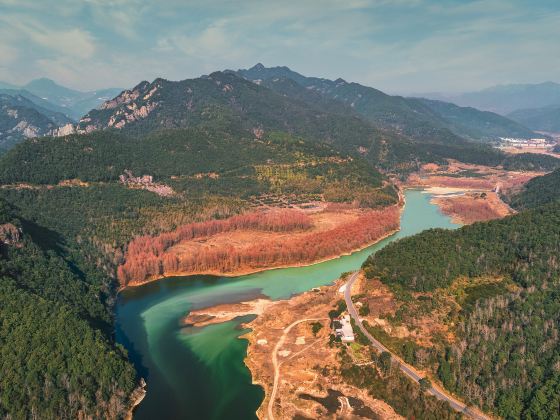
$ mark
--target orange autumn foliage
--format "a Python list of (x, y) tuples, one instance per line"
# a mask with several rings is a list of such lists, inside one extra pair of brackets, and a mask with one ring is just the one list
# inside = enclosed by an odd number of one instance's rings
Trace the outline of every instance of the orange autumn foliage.
[[(291, 210), (253, 213), (234, 217), (224, 220), (190, 224), (179, 228), (174, 231), (153, 237), (145, 236), (132, 241), (127, 252), (125, 263), (118, 268), (118, 277), (122, 285), (139, 284), (153, 278), (175, 273), (206, 273), (211, 272), (230, 273), (244, 269), (258, 269), (300, 263), (309, 263), (332, 257), (352, 251), (377, 240), (399, 227), (399, 208), (394, 206), (379, 210), (373, 210), (362, 213), (355, 221), (345, 223), (327, 231), (300, 233), (303, 229), (311, 228), (311, 219), (303, 213)], [(289, 239), (273, 237), (239, 249), (227, 244), (216, 247), (196, 249), (189, 253), (177, 254), (168, 249), (177, 243), (197, 238), (205, 238), (216, 234), (238, 229), (251, 230), (263, 230), (275, 232), (288, 232), (296, 230), (300, 232)]]

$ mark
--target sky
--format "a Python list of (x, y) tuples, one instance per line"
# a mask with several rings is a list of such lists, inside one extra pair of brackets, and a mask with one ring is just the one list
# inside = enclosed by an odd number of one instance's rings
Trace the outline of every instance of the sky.
[(115, 87), (129, 88), (144, 80), (152, 80), (158, 77), (175, 80), (197, 77), (217, 70), (247, 68), (259, 62), (267, 66), (285, 65), (305, 75), (359, 82), (391, 93), (452, 92), (471, 91), (498, 84), (560, 81), (560, 0), (274, 0), (0, 0), (0, 81), (23, 84), (36, 77), (48, 77), (63, 85), (82, 90)]

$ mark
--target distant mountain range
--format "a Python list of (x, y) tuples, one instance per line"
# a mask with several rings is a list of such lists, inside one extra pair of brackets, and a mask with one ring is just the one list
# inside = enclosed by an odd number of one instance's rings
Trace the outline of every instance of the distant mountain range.
[(26, 97), (20, 94), (8, 95), (0, 92), (0, 150), (6, 150), (23, 139), (55, 134), (59, 128), (68, 124), (72, 123), (72, 120), (63, 113), (44, 107), (38, 105)]
[(72, 124), (87, 112), (120, 93), (121, 89), (108, 89), (92, 92), (81, 92), (61, 86), (49, 79), (44, 78), (34, 80), (23, 86), (18, 86), (0, 81), (0, 152), (8, 149), (23, 139), (48, 135), (61, 135), (68, 134), (73, 131)]
[(4, 82), (0, 82), (0, 89), (2, 93), (15, 95), (18, 94), (25, 97), (41, 107), (62, 112), (72, 119), (77, 120), (87, 112), (119, 94), (123, 90), (120, 88), (112, 88), (95, 91), (83, 92), (75, 90), (62, 86), (47, 78), (41, 78), (33, 80), (25, 85), (21, 86), (17, 86)]
[[(379, 90), (340, 79), (334, 80), (304, 76), (285, 67), (268, 67), (258, 64), (249, 69), (218, 72), (206, 76), (174, 82), (159, 78), (151, 82), (143, 81), (131, 90), (110, 89), (98, 92), (80, 92), (60, 86), (48, 79), (37, 79), (18, 89), (5, 89), (0, 91), (18, 98), (25, 98), (35, 111), (47, 110), (58, 115), (73, 107), (75, 115), (87, 108), (88, 112), (74, 126), (63, 126), (69, 122), (59, 117), (53, 120), (51, 115), (45, 115), (51, 122), (40, 127), (27, 120), (36, 130), (24, 130), (21, 136), (53, 134), (62, 135), (109, 129), (122, 129), (127, 132), (143, 135), (160, 129), (205, 127), (213, 129), (228, 127), (249, 131), (259, 130), (282, 131), (319, 142), (326, 141), (344, 152), (363, 156), (373, 164), (391, 166), (399, 162), (411, 162), (448, 158), (469, 160), (475, 163), (495, 164), (503, 158), (490, 148), (473, 147), (473, 142), (483, 145), (501, 136), (534, 137), (535, 133), (518, 122), (493, 113), (440, 101), (388, 95)], [(12, 135), (7, 145), (14, 144), (18, 140)]]
[(470, 106), (482, 110), (492, 111), (503, 115), (507, 115), (515, 111), (522, 110), (547, 107), (554, 105), (560, 105), (560, 84), (552, 82), (546, 82), (537, 84), (515, 84), (494, 86), (477, 92), (470, 92), (457, 95), (450, 95), (430, 93), (422, 95), (430, 98), (448, 101), (461, 106)]
[(487, 163), (497, 161), (502, 158), (489, 148), (478, 150), (471, 142), (485, 143), (499, 136), (533, 137), (534, 133), (520, 124), (495, 114), (442, 102), (388, 95), (376, 89), (340, 79), (330, 80), (304, 76), (285, 67), (266, 68), (261, 63), (247, 70), (216, 72), (207, 76), (175, 82), (157, 78), (152, 83), (145, 81), (91, 111), (80, 120), (76, 127), (78, 134), (113, 128), (141, 134), (160, 129), (203, 127), (215, 128), (235, 125), (245, 130), (285, 131), (317, 141), (325, 141), (348, 153), (360, 154), (376, 165), (437, 157), (469, 159)]

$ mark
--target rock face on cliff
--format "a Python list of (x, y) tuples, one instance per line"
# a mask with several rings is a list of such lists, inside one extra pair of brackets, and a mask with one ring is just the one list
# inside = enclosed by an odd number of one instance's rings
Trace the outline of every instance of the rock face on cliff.
[(68, 125), (72, 122), (66, 115), (43, 108), (37, 105), (21, 95), (16, 95), (0, 94), (0, 150), (6, 150), (24, 139), (37, 137), (54, 134), (58, 132), (59, 128)]

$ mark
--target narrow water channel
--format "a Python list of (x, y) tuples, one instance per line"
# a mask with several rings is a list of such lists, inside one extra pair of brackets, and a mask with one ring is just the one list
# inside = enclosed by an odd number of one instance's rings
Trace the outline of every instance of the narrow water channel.
[(203, 328), (181, 328), (180, 321), (190, 310), (226, 303), (240, 302), (264, 295), (272, 299), (283, 299), (321, 285), (330, 284), (342, 273), (358, 269), (368, 256), (396, 239), (412, 235), (432, 227), (453, 228), (458, 227), (429, 202), (431, 196), (416, 190), (407, 190), (406, 205), (401, 218), (401, 230), (393, 236), (354, 254), (306, 267), (270, 270), (265, 272), (232, 278), (205, 276), (175, 277), (161, 280), (139, 287), (125, 290), (120, 294), (116, 312), (117, 322), (117, 340), (126, 347), (137, 368), (148, 384), (146, 397), (135, 412), (135, 419), (226, 419), (230, 420), (256, 418), (255, 413), (263, 398), (262, 388), (252, 385), (250, 374), (243, 361), (246, 354), (247, 341), (237, 338), (245, 332), (239, 325), (248, 319), (240, 319)]

